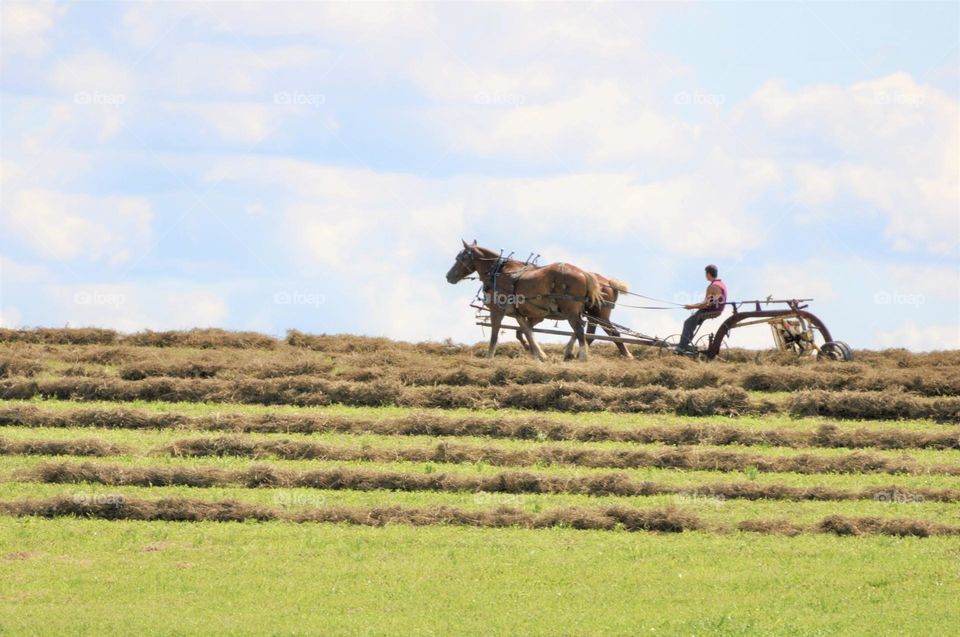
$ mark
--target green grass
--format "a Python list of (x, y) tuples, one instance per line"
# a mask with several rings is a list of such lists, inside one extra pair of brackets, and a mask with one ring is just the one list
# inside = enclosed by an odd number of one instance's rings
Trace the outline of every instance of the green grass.
[(692, 533), (671, 536), (606, 532), (387, 526), (382, 528), (276, 523), (206, 523), (184, 524), (64, 520), (6, 519), (0, 529), (0, 634), (73, 635), (133, 634), (142, 635), (201, 634), (448, 635), (772, 635), (939, 635), (960, 624), (959, 543), (954, 539), (840, 538), (829, 536), (776, 537), (747, 534), (720, 535)]
[[(394, 526), (379, 528), (308, 523), (178, 523), (0, 517), (0, 635), (205, 634), (474, 635), (918, 635), (939, 634), (960, 623), (960, 537), (902, 538), (875, 536), (845, 538), (816, 533), (792, 537), (716, 531), (665, 535), (611, 531), (540, 530)], [(295, 509), (321, 506), (446, 505), (475, 509), (515, 506), (534, 513), (564, 506), (674, 506), (694, 513), (712, 527), (732, 528), (741, 520), (781, 518), (812, 524), (831, 514), (918, 519), (960, 526), (960, 507), (956, 503), (851, 501), (811, 502), (723, 500), (677, 496), (600, 497), (566, 494), (512, 494), (173, 487), (116, 487), (92, 484), (44, 484), (17, 480), (17, 473), (47, 462), (245, 468), (259, 464), (302, 470), (342, 466), (404, 472), (482, 475), (514, 470), (550, 475), (589, 475), (618, 472), (636, 479), (686, 485), (753, 480), (758, 483), (857, 489), (874, 485), (960, 489), (960, 476), (932, 475), (752, 473), (655, 469), (612, 470), (565, 466), (495, 467), (487, 464), (391, 463), (265, 460), (229, 457), (177, 458), (149, 452), (176, 439), (231, 435), (227, 432), (0, 426), (0, 436), (12, 439), (100, 438), (129, 446), (131, 454), (107, 458), (0, 456), (0, 501), (113, 494), (149, 499), (173, 497), (239, 501)], [(621, 427), (715, 425), (810, 431), (825, 423), (875, 430), (944, 431), (945, 426), (927, 421), (877, 422), (771, 416), (691, 418), (663, 414), (563, 413), (510, 410), (432, 410), (391, 407), (298, 407), (195, 403), (32, 401), (0, 401), (0, 405), (31, 404), (54, 410), (82, 407), (139, 409), (200, 415), (216, 413), (298, 413), (380, 419), (426, 413), (447, 417), (545, 417), (560, 423)], [(437, 444), (435, 437), (331, 434), (252, 434), (249, 438), (286, 438), (350, 446), (397, 447)], [(808, 452), (826, 457), (851, 453), (846, 449), (799, 449), (731, 445), (698, 447), (781, 457)], [(960, 463), (958, 450), (863, 451), (890, 458), (908, 456), (923, 464)], [(541, 442), (460, 437), (446, 439), (457, 443), (523, 450)], [(659, 444), (546, 442), (552, 446), (604, 449), (663, 449)]]

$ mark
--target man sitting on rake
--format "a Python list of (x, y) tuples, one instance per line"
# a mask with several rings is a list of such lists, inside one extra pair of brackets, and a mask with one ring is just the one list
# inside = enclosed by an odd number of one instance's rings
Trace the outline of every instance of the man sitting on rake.
[(685, 320), (676, 353), (683, 354), (690, 352), (690, 343), (696, 331), (702, 322), (709, 319), (718, 317), (722, 312), (727, 299), (727, 289), (723, 281), (718, 278), (718, 269), (716, 265), (710, 264), (705, 267), (705, 276), (709, 283), (706, 292), (704, 302), (684, 305), (685, 309), (696, 311)]

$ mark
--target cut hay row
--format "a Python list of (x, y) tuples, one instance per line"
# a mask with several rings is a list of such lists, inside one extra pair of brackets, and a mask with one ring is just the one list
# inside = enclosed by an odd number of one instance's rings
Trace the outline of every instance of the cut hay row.
[(632, 469), (646, 467), (728, 472), (752, 469), (763, 472), (812, 474), (819, 473), (878, 473), (924, 475), (960, 475), (960, 464), (921, 464), (907, 458), (890, 458), (868, 453), (858, 452), (834, 456), (824, 456), (807, 453), (783, 457), (691, 447), (675, 447), (655, 450), (635, 449), (597, 449), (550, 445), (538, 445), (532, 448), (516, 449), (487, 445), (472, 445), (444, 442), (429, 446), (419, 446), (380, 448), (366, 446), (358, 447), (324, 444), (292, 439), (254, 439), (238, 436), (186, 438), (164, 446), (159, 450), (175, 456), (199, 457), (208, 456), (237, 456), (257, 459), (272, 457), (289, 460), (308, 460), (386, 462), (484, 463), (495, 466), (563, 465), (593, 468)]
[(58, 456), (62, 455), (79, 456), (94, 456), (99, 457), (123, 455), (130, 452), (129, 448), (98, 438), (63, 440), (45, 440), (41, 439), (25, 440), (11, 440), (0, 436), (0, 455), (45, 455)]
[(502, 472), (485, 476), (438, 473), (427, 474), (342, 467), (304, 471), (288, 470), (268, 465), (260, 465), (238, 470), (223, 469), (214, 467), (130, 466), (112, 464), (59, 462), (40, 464), (17, 473), (18, 480), (56, 484), (88, 483), (115, 486), (161, 487), (165, 486), (272, 488), (308, 488), (325, 490), (386, 491), (420, 491), (525, 494), (569, 494), (599, 496), (637, 496), (680, 495), (696, 498), (759, 500), (828, 501), (870, 500), (896, 502), (960, 502), (960, 489), (905, 488), (895, 485), (882, 485), (853, 490), (818, 486), (800, 487), (744, 481), (695, 485), (674, 485), (660, 482), (636, 480), (621, 472), (590, 476), (563, 476), (525, 472)]
[(321, 357), (289, 348), (267, 352), (260, 350), (207, 350), (186, 360), (177, 349), (159, 351), (142, 348), (79, 348), (64, 350), (19, 346), (0, 353), (0, 377), (32, 377), (47, 370), (61, 376), (101, 379), (143, 380), (150, 378), (214, 379), (235, 381), (305, 376), (328, 381), (397, 383), (406, 386), (432, 386), (443, 385), (483, 388), (510, 385), (537, 385), (560, 382), (624, 388), (665, 387), (669, 389), (692, 389), (734, 387), (756, 392), (790, 392), (804, 390), (853, 391), (893, 391), (922, 396), (960, 396), (960, 367), (889, 368), (877, 369), (857, 364), (841, 365), (806, 360), (804, 366), (700, 364), (663, 358), (627, 365), (602, 359), (589, 364), (536, 364), (528, 361), (476, 360), (470, 356), (438, 357), (425, 354), (394, 354), (389, 350)]
[(752, 406), (748, 394), (738, 389), (673, 390), (654, 386), (641, 389), (615, 389), (579, 383), (557, 383), (546, 385), (510, 385), (492, 388), (442, 386), (432, 387), (409, 387), (398, 383), (331, 381), (308, 376), (265, 380), (228, 381), (213, 379), (146, 379), (142, 381), (73, 378), (37, 379), (12, 378), (0, 380), (0, 399), (28, 399), (39, 396), (71, 400), (205, 402), (276, 405), (319, 406), (338, 404), (353, 406), (395, 406), (433, 408), (512, 408), (577, 412), (609, 410), (627, 412), (672, 412), (682, 415), (735, 415), (760, 410), (760, 405)]
[(0, 380), (0, 398), (25, 400), (40, 396), (69, 400), (211, 402), (275, 405), (320, 406), (339, 404), (353, 406), (392, 406), (430, 408), (508, 408), (573, 412), (606, 411), (641, 413), (670, 413), (693, 416), (787, 413), (794, 415), (876, 420), (929, 419), (955, 423), (960, 422), (960, 397), (926, 398), (887, 392), (797, 392), (786, 401), (756, 400), (741, 389), (733, 387), (677, 390), (656, 386), (623, 389), (579, 383), (552, 383), (540, 385), (508, 385), (485, 388), (455, 386), (411, 387), (400, 383), (329, 381), (312, 377), (294, 377), (279, 379), (228, 381), (213, 379), (146, 379), (140, 382), (109, 379), (94, 380), (69, 377), (39, 380), (20, 377)]
[[(196, 522), (286, 521), (300, 523), (335, 523), (374, 526), (401, 524), (420, 526), (449, 525), (494, 528), (520, 527), (537, 529), (561, 527), (584, 530), (675, 533), (687, 531), (730, 532), (725, 525), (708, 525), (695, 514), (674, 508), (641, 509), (621, 506), (607, 507), (561, 507), (538, 513), (507, 507), (490, 510), (471, 510), (448, 506), (416, 507), (323, 507), (295, 510), (231, 501), (207, 501), (187, 498), (139, 499), (117, 495), (95, 498), (59, 497), (41, 500), (0, 501), (0, 515), (45, 517), (50, 518), (69, 516), (113, 520)], [(736, 531), (793, 535), (801, 533), (828, 533), (840, 535), (883, 535), (923, 537), (960, 534), (960, 528), (928, 521), (903, 518), (850, 517), (833, 515), (811, 525), (804, 525), (785, 520), (748, 520), (738, 523)]]
[(682, 424), (626, 428), (595, 424), (571, 424), (540, 416), (486, 418), (474, 416), (443, 416), (433, 413), (417, 413), (406, 416), (382, 418), (320, 414), (251, 413), (220, 413), (197, 416), (174, 412), (157, 412), (119, 408), (111, 409), (92, 408), (42, 409), (33, 405), (0, 405), (0, 426), (47, 427), (67, 428), (90, 427), (117, 429), (176, 429), (198, 431), (223, 431), (237, 433), (294, 433), (303, 434), (336, 433), (367, 435), (482, 437), (501, 439), (595, 442), (621, 442), (675, 445), (714, 445), (769, 446), (802, 448), (960, 449), (960, 432), (950, 429), (934, 432), (911, 431), (898, 429), (878, 430), (841, 428), (832, 424), (824, 424), (813, 431), (800, 431), (783, 428), (767, 429), (729, 425), (702, 425)]
[[(243, 457), (257, 459), (310, 460), (389, 463), (396, 462), (459, 464), (477, 463), (514, 467), (541, 465), (558, 465), (591, 468), (635, 469), (644, 467), (726, 472), (753, 470), (761, 472), (810, 474), (829, 473), (853, 474), (876, 473), (915, 475), (960, 475), (960, 465), (947, 463), (933, 464), (920, 463), (908, 458), (892, 458), (864, 452), (828, 456), (806, 453), (789, 456), (779, 456), (682, 446), (659, 449), (603, 449), (550, 445), (538, 445), (522, 448), (442, 442), (432, 445), (417, 445), (394, 447), (353, 446), (319, 443), (296, 439), (256, 439), (243, 436), (183, 438), (147, 451), (147, 455), (167, 454), (177, 457)], [(131, 454), (134, 450), (102, 439), (33, 440), (13, 440), (0, 436), (0, 455), (42, 455), (103, 456)]]
[(26, 343), (50, 345), (126, 345), (146, 347), (183, 347), (209, 349), (214, 348), (252, 348), (273, 349), (279, 344), (278, 340), (263, 334), (252, 332), (233, 332), (215, 328), (197, 329), (185, 331), (145, 331), (132, 334), (122, 334), (113, 330), (96, 328), (58, 328), (14, 329), (0, 328), (0, 343)]

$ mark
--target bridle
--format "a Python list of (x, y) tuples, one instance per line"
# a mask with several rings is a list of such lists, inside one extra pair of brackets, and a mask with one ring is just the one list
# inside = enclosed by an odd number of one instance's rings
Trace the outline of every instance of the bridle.
[(475, 263), (477, 261), (496, 261), (500, 260), (505, 261), (501, 256), (489, 257), (479, 256), (467, 247), (459, 252), (455, 259), (455, 263), (459, 265), (467, 271), (460, 278), (467, 277), (470, 273), (478, 270)]

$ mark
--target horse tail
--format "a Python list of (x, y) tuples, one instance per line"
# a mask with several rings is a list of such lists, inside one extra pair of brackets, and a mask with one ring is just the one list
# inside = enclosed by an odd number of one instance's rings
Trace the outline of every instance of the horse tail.
[(616, 278), (609, 277), (608, 279), (610, 287), (611, 287), (616, 291), (625, 293), (629, 291), (629, 287), (627, 283), (623, 281)]
[(595, 276), (588, 272), (584, 272), (587, 288), (587, 300), (586, 307), (591, 308), (603, 308), (603, 301), (601, 288)]

